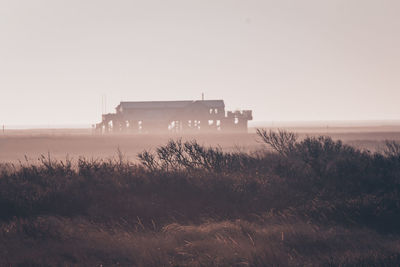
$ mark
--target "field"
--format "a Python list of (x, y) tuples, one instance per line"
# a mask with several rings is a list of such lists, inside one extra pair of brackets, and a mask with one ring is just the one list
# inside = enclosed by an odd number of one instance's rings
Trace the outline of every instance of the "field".
[[(265, 132), (245, 134), (176, 136), (142, 135), (96, 136), (85, 130), (65, 130), (9, 131), (0, 137), (0, 266), (399, 266), (400, 259), (400, 144), (384, 140), (400, 140), (400, 127), (339, 127), (333, 128), (301, 127), (279, 132)], [(289, 131), (299, 133), (296, 140)]]
[[(177, 135), (113, 135), (103, 136), (93, 135), (91, 130), (79, 129), (39, 129), (37, 130), (7, 130), (3, 136), (0, 132), (0, 162), (10, 162), (17, 163), (20, 161), (25, 161), (26, 157), (32, 162), (36, 162), (40, 155), (48, 155), (49, 152), (51, 157), (55, 159), (64, 160), (68, 157), (76, 160), (80, 157), (93, 158), (112, 158), (117, 156), (118, 147), (128, 160), (136, 160), (137, 153), (141, 152), (144, 149), (154, 148), (165, 143), (170, 139), (176, 139), (181, 137)], [(339, 139), (350, 145), (363, 149), (378, 150), (382, 147), (382, 142), (387, 139), (392, 140), (400, 140), (400, 126), (360, 127), (332, 127), (328, 128), (307, 126), (297, 127), (287, 127), (286, 125), (285, 129), (299, 133), (300, 136), (309, 135), (328, 135), (335, 139)], [(236, 150), (255, 151), (265, 148), (255, 133), (254, 127), (249, 134), (237, 134), (197, 135), (183, 136), (183, 139), (188, 140), (195, 139), (201, 144), (208, 146), (220, 146), (225, 150), (232, 151)]]

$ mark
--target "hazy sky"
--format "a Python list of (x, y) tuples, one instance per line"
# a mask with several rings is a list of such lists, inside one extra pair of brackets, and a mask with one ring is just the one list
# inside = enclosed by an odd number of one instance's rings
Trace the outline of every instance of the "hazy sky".
[(144, 1), (124, 0), (0, 0), (0, 124), (74, 124), (100, 122), (102, 95), (107, 95), (109, 113), (121, 101), (199, 99), (204, 91), (206, 99), (224, 99), (228, 109), (244, 108), (253, 110), (255, 121), (313, 120), (400, 119), (400, 0), (296, 0), (288, 1), (216, 0)]

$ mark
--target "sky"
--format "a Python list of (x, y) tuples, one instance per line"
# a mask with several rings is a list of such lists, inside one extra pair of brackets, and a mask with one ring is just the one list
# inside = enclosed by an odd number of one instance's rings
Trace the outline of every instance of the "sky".
[(278, 0), (158, 0), (135, 1), (129, 0), (0, 0), (0, 125), (40, 125), (89, 124), (101, 121), (103, 95), (107, 96), (107, 112), (112, 112), (120, 101), (175, 100), (197, 100), (203, 92), (206, 99), (224, 99), (228, 110), (253, 109), (254, 121), (386, 120), (400, 120), (400, 1), (396, 0)]

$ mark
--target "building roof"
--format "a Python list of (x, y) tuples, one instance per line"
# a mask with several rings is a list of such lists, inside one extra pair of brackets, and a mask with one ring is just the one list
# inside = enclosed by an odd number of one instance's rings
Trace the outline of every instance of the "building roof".
[(198, 103), (206, 106), (211, 108), (223, 108), (225, 107), (224, 102), (223, 100), (202, 100), (194, 101), (190, 100), (188, 101), (151, 101), (129, 102), (121, 102), (119, 106), (118, 105), (117, 109), (123, 108), (121, 109), (169, 109), (167, 108), (175, 109), (184, 108), (192, 104)]
[(194, 103), (198, 103), (202, 104), (211, 108), (211, 107), (214, 108), (225, 108), (225, 105), (223, 100), (196, 100), (198, 101), (193, 101)]

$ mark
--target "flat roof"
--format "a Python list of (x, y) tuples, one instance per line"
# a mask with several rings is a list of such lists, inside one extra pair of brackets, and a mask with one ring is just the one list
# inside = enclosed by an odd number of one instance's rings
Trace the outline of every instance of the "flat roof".
[(120, 102), (119, 107), (118, 105), (117, 109), (121, 107), (124, 109), (154, 109), (175, 108), (184, 108), (190, 105), (195, 104), (201, 104), (211, 108), (223, 108), (225, 107), (224, 102), (223, 100), (184, 100), (182, 101), (138, 101)]

